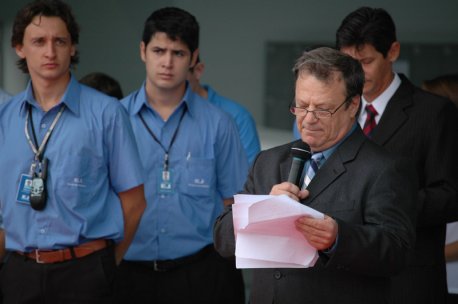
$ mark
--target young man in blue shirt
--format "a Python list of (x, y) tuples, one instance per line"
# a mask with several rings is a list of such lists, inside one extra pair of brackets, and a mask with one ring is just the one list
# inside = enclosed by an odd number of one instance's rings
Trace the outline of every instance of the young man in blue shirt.
[(146, 80), (139, 90), (126, 97), (122, 102), (129, 113), (140, 152), (146, 177), (145, 190), (147, 201), (147, 207), (134, 240), (119, 268), (117, 290), (119, 303), (244, 303), (243, 282), (240, 271), (235, 269), (233, 261), (225, 260), (214, 251), (212, 240), (212, 228), (214, 221), (223, 209), (224, 204), (231, 204), (233, 195), (240, 190), (246, 177), (248, 164), (234, 123), (230, 116), (208, 102), (192, 91), (186, 80), (189, 69), (194, 66), (198, 55), (199, 26), (194, 16), (179, 8), (163, 8), (152, 13), (145, 23), (140, 52), (146, 68)]
[(78, 62), (76, 46), (79, 38), (79, 29), (69, 6), (59, 0), (39, 0), (26, 5), (18, 12), (13, 25), (12, 45), (20, 59), (17, 65), (32, 78), (25, 91), (15, 96), (0, 109), (0, 163), (2, 191), (0, 197), (3, 226), (1, 242), (6, 242), (6, 248), (10, 253), (2, 269), (0, 285), (4, 303), (113, 303), (113, 286), (116, 264), (120, 262), (132, 239), (145, 206), (143, 186), (143, 174), (137, 148), (127, 114), (116, 100), (78, 83), (70, 73), (70, 67)]

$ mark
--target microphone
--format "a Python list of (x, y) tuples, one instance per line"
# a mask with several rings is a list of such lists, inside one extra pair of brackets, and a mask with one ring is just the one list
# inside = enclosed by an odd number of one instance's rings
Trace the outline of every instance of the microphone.
[(300, 183), (301, 177), (305, 162), (310, 159), (311, 155), (310, 147), (305, 143), (301, 141), (296, 141), (293, 145), (291, 149), (291, 153), (293, 157), (291, 169), (288, 178), (288, 182), (292, 183), (300, 187), (301, 187)]

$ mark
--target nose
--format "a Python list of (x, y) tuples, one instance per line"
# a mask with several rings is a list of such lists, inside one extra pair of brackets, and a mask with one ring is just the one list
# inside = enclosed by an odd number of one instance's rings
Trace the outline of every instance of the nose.
[(312, 123), (318, 120), (313, 111), (308, 111), (303, 118), (303, 120), (304, 120), (309, 123), (310, 122)]
[(164, 55), (163, 60), (163, 66), (167, 68), (171, 68), (173, 65), (173, 57), (171, 53), (169, 52), (168, 52)]
[(46, 45), (46, 56), (50, 58), (54, 58), (56, 55), (56, 49), (55, 45), (52, 41), (48, 41)]

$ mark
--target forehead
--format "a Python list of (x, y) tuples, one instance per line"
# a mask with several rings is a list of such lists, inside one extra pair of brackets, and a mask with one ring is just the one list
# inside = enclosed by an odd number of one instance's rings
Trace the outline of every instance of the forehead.
[(151, 38), (148, 44), (148, 45), (161, 47), (174, 49), (190, 51), (188, 47), (180, 38), (176, 38), (175, 40), (171, 39), (166, 33), (162, 32), (156, 32)]
[(372, 44), (366, 44), (368, 43), (358, 46), (352, 46), (342, 47), (341, 50), (342, 52), (347, 54), (354, 58), (359, 59), (363, 58), (372, 57), (383, 56), (382, 54), (378, 52)]
[(60, 37), (65, 36), (70, 36), (67, 27), (65, 23), (60, 17), (35, 16), (30, 23), (25, 29), (24, 35), (33, 37), (38, 36), (42, 36), (47, 35)]
[(334, 72), (331, 78), (327, 81), (316, 78), (315, 76), (307, 72), (302, 72), (299, 76), (296, 81), (296, 86), (295, 90), (296, 94), (296, 98), (300, 101), (306, 101), (323, 102), (334, 101), (338, 102), (346, 96), (346, 90), (345, 83), (339, 72)]

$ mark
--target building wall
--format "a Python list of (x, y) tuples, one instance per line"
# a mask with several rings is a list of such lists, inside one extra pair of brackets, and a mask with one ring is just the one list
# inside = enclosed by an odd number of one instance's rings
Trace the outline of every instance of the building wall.
[[(165, 6), (176, 6), (186, 9), (196, 16), (201, 26), (201, 55), (207, 66), (204, 81), (214, 86), (217, 91), (245, 105), (254, 116), (259, 126), (263, 124), (263, 105), (265, 97), (265, 46), (267, 41), (319, 41), (333, 43), (335, 32), (341, 21), (349, 12), (363, 5), (368, 5), (368, 1), (350, 0), (343, 2), (333, 1), (277, 0), (250, 1), (234, 0), (230, 1), (186, 0), (167, 1), (163, 0), (148, 1), (144, 0), (67, 0), (73, 8), (81, 27), (81, 35), (79, 47), (81, 61), (74, 73), (78, 78), (90, 72), (97, 71), (105, 72), (120, 80), (125, 94), (137, 89), (144, 80), (145, 71), (139, 55), (139, 45), (144, 21), (153, 10)], [(375, 7), (383, 7), (391, 13), (397, 25), (398, 37), (401, 42), (438, 43), (458, 43), (458, 2), (454, 0), (431, 1), (425, 0), (372, 0), (369, 5)], [(19, 7), (28, 2), (24, 0), (1, 0), (0, 5), (0, 21), (4, 29), (3, 40), (0, 45), (3, 56), (2, 84), (9, 92), (16, 93), (22, 89), (27, 78), (19, 72), (15, 66), (16, 57), (9, 45), (11, 23)]]

